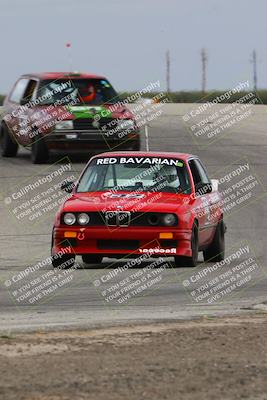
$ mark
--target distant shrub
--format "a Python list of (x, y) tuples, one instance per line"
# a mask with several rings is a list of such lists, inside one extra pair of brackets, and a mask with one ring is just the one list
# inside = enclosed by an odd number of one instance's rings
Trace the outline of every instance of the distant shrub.
[[(171, 93), (164, 92), (165, 96), (169, 98), (170, 102), (177, 103), (190, 103), (211, 101), (217, 97), (221, 96), (227, 91), (210, 91), (204, 94), (200, 91), (180, 91), (178, 92), (169, 92)], [(263, 89), (257, 91), (257, 96), (259, 100), (258, 104), (267, 104), (267, 90)], [(249, 92), (241, 92), (235, 94), (231, 96), (230, 100), (225, 99), (220, 103), (226, 103), (233, 102), (246, 95)], [(132, 96), (135, 92), (122, 92), (118, 94), (121, 102), (128, 97)], [(151, 98), (159, 94), (159, 92), (153, 92), (142, 95), (143, 98)], [(2, 105), (5, 97), (4, 95), (0, 95), (0, 106)]]
[[(178, 92), (169, 92), (171, 93), (164, 92), (165, 96), (169, 98), (170, 102), (177, 103), (191, 103), (211, 101), (223, 95), (228, 91), (210, 91), (204, 94), (200, 91), (180, 91)], [(231, 95), (230, 99), (225, 99), (220, 101), (219, 103), (230, 103), (234, 102), (250, 92), (240, 92), (235, 94)], [(258, 90), (257, 92), (258, 104), (267, 104), (267, 90)], [(121, 92), (120, 95), (121, 100), (128, 98), (136, 92)], [(155, 93), (148, 93), (141, 96), (144, 98), (151, 98), (160, 93), (153, 92)]]

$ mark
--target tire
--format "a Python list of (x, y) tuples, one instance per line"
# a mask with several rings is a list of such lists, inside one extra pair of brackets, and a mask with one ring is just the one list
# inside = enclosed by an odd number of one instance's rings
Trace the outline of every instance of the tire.
[(175, 263), (176, 267), (196, 267), (198, 259), (198, 227), (196, 223), (194, 223), (192, 229), (191, 243), (192, 255), (191, 257), (181, 256), (175, 256)]
[(50, 257), (52, 258), (52, 265), (54, 268), (65, 269), (69, 269), (73, 267), (75, 262), (75, 255), (64, 255), (62, 256), (57, 258), (54, 256)]
[(86, 255), (82, 255), (82, 259), (84, 263), (89, 264), (101, 264), (103, 257), (99, 255), (84, 254)]
[(4, 124), (2, 124), (1, 131), (1, 153), (3, 157), (15, 157), (17, 154), (18, 148), (18, 144), (13, 142), (10, 136), (10, 133), (8, 127)]
[(39, 164), (46, 163), (49, 157), (49, 152), (47, 147), (46, 144), (42, 138), (37, 138), (37, 140), (32, 143), (31, 150), (31, 159), (33, 164)]
[(54, 227), (52, 231), (51, 248), (51, 261), (53, 268), (68, 269), (69, 269), (74, 266), (75, 260), (75, 255), (62, 255), (61, 258), (56, 256), (52, 254), (54, 243)]
[(216, 228), (215, 234), (212, 242), (207, 249), (203, 251), (203, 253), (204, 261), (208, 261), (210, 260), (213, 262), (219, 262), (223, 260), (224, 260), (225, 254), (225, 225), (223, 220), (221, 220), (218, 224)]

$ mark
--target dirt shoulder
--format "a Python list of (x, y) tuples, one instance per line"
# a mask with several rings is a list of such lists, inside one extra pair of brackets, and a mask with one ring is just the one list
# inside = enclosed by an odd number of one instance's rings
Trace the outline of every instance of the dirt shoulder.
[(217, 399), (234, 400), (238, 399), (267, 400), (267, 314), (257, 313), (252, 315), (237, 317), (214, 318), (150, 325), (130, 326), (82, 331), (40, 332), (0, 338), (0, 398), (4, 400), (78, 400), (82, 399), (91, 400), (139, 400), (143, 399), (156, 400), (170, 399), (201, 400)]

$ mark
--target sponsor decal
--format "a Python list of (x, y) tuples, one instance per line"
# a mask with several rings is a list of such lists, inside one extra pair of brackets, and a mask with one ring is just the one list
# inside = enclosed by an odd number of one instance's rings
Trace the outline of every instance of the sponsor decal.
[(96, 107), (88, 106), (81, 106), (77, 105), (75, 106), (68, 106), (66, 107), (69, 112), (74, 115), (76, 119), (83, 118), (89, 118), (94, 119), (97, 114), (100, 118), (108, 118), (112, 117), (112, 112), (106, 108), (101, 106), (94, 106)]
[(121, 193), (117, 193), (105, 192), (107, 193), (103, 193), (102, 197), (104, 198), (108, 197), (113, 198), (118, 198), (133, 199), (137, 199), (145, 197), (145, 195), (143, 194), (136, 194), (132, 193), (128, 194)]
[(169, 158), (145, 157), (127, 157), (129, 158), (123, 157), (119, 158), (113, 157), (107, 157), (105, 158), (97, 158), (96, 161), (97, 165), (106, 164), (147, 164), (156, 165), (154, 164), (162, 165), (175, 166), (182, 167), (185, 165), (184, 164), (181, 160)]
[(165, 249), (161, 248), (153, 248), (145, 249), (147, 248), (143, 248), (139, 249), (139, 252), (142, 253), (159, 254), (176, 254), (176, 248)]

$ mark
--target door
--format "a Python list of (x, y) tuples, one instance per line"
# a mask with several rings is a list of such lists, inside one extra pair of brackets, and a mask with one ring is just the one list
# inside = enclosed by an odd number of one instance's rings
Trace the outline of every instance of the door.
[(25, 92), (29, 82), (29, 78), (23, 78), (18, 80), (13, 89), (9, 97), (7, 105), (7, 113), (5, 117), (5, 122), (7, 123), (9, 130), (19, 144), (25, 145), (25, 132), (23, 129), (22, 122), (25, 117), (26, 113), (27, 115), (26, 108), (21, 107), (21, 101), (24, 97)]
[(24, 145), (30, 145), (38, 138), (31, 136), (32, 132), (32, 123), (37, 120), (43, 117), (38, 109), (38, 105), (35, 105), (34, 101), (38, 83), (36, 79), (29, 79), (28, 83), (24, 92), (23, 96), (20, 101), (21, 105), (27, 104), (31, 106), (22, 113), (20, 117), (20, 121), (21, 135), (23, 135)]
[(193, 207), (195, 211), (196, 216), (199, 222), (199, 245), (200, 247), (210, 242), (210, 239), (213, 235), (214, 229), (214, 225), (211, 220), (210, 203), (211, 184), (207, 174), (204, 168), (201, 163), (198, 159), (193, 159), (189, 161), (189, 165), (192, 175), (194, 183), (195, 188), (196, 196)]

